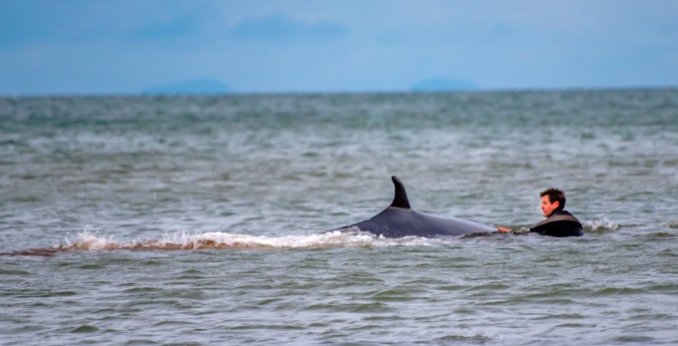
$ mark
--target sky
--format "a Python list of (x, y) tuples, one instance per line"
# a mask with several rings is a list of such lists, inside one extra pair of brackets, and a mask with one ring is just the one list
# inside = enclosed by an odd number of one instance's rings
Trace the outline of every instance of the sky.
[(1, 0), (0, 5), (0, 95), (18, 96), (29, 95), (134, 94), (203, 83), (235, 93), (378, 92), (407, 91), (430, 80), (470, 86), (479, 90), (668, 87), (678, 87), (678, 0), (590, 0), (512, 1), (490, 0), (461, 1), (441, 0), (340, 0), (279, 1), (73, 0)]

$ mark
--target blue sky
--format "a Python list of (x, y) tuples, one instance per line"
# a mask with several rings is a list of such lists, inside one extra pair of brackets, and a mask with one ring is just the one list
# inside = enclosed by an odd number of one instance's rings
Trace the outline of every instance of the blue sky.
[(7, 0), (0, 2), (0, 95), (133, 94), (159, 86), (206, 80), (223, 83), (232, 91), (245, 93), (405, 91), (425, 79), (448, 79), (487, 90), (516, 89), (678, 87), (678, 1), (573, 0), (563, 1), (440, 1), (434, 0), (250, 1)]

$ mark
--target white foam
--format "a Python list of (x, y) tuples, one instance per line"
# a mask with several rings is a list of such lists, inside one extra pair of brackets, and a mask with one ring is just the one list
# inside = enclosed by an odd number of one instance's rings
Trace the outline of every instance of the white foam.
[(234, 234), (223, 232), (211, 232), (200, 234), (192, 234), (185, 232), (179, 232), (172, 235), (166, 234), (159, 240), (138, 239), (127, 242), (116, 242), (112, 236), (100, 235), (86, 230), (77, 234), (78, 239), (73, 242), (66, 239), (65, 244), (61, 244), (56, 247), (65, 250), (84, 250), (88, 251), (99, 250), (132, 249), (187, 250), (203, 249), (208, 248), (231, 249), (258, 248), (262, 249), (325, 248), (346, 248), (369, 247), (402, 246), (428, 246), (441, 241), (439, 240), (416, 237), (407, 237), (395, 239), (389, 239), (364, 232), (342, 232), (336, 231), (319, 234), (282, 236), (282, 237), (257, 236), (242, 234)]
[(604, 217), (594, 221), (587, 221), (583, 223), (584, 228), (592, 232), (595, 232), (607, 230), (617, 231), (620, 227), (618, 224), (611, 221)]

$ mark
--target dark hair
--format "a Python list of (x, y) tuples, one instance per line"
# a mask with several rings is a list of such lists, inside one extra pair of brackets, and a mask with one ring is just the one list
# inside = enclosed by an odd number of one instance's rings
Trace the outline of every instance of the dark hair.
[(555, 203), (557, 200), (559, 203), (559, 207), (555, 210), (563, 210), (565, 206), (566, 200), (564, 192), (562, 190), (555, 188), (548, 188), (540, 193), (540, 197), (547, 196), (548, 196), (550, 204), (551, 203)]

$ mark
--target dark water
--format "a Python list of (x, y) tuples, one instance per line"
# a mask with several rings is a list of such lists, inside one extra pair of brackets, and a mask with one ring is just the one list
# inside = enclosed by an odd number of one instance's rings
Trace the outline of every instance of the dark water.
[[(39, 344), (415, 344), (678, 344), (678, 90), (629, 90), (625, 91), (510, 92), (506, 93), (319, 95), (138, 98), (78, 98), (0, 99), (0, 252), (10, 253), (33, 249), (32, 256), (0, 256), (0, 343), (10, 345)], [(419, 211), (508, 227), (517, 231), (541, 220), (538, 192), (553, 185), (567, 191), (567, 208), (586, 224), (585, 237), (568, 239), (498, 234), (448, 239), (381, 239), (365, 234), (325, 233), (329, 229), (370, 218), (389, 204), (393, 195), (390, 175), (398, 175), (406, 185), (412, 206)]]

